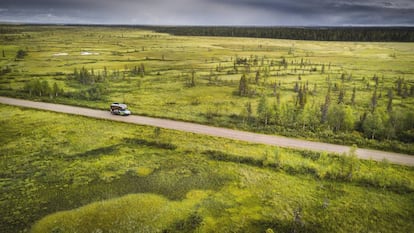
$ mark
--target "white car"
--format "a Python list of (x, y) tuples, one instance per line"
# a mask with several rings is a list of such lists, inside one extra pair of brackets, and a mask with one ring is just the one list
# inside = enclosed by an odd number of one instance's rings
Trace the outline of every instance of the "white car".
[(116, 103), (112, 103), (110, 107), (110, 112), (115, 115), (119, 115), (126, 116), (130, 115), (131, 113), (128, 109), (126, 104)]

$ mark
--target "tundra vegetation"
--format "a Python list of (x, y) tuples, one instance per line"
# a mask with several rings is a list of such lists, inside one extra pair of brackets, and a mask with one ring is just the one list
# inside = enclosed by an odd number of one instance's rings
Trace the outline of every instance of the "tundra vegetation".
[[(0, 105), (1, 122), (0, 141), (0, 232), (266, 232), (413, 232), (414, 200), (414, 168), (389, 164), (386, 160), (381, 162), (357, 160), (353, 149), (346, 156), (284, 149), (174, 131)], [(0, 29), (0, 95), (103, 109), (108, 109), (110, 102), (125, 102), (135, 114), (175, 119), (238, 129), (409, 153), (414, 154), (414, 54), (412, 42), (333, 42), (246, 38), (174, 36), (145, 28), (2, 25)]]
[(412, 217), (414, 213), (414, 171), (412, 167), (393, 165), (385, 161), (379, 162), (357, 159), (352, 149), (346, 156), (305, 151), (297, 151), (170, 130), (141, 126), (36, 110), (0, 105), (1, 122), (0, 141), (0, 200), (1, 232), (129, 232), (412, 232), (414, 228)]
[[(414, 154), (414, 56), (412, 42), (337, 42), (247, 38), (201, 37), (175, 36), (151, 31), (147, 28), (19, 26), (4, 25), (0, 29), (3, 55), (0, 59), (0, 94), (10, 96), (106, 109), (109, 102), (125, 102), (137, 114), (181, 120), (252, 131), (365, 147)], [(410, 40), (412, 31), (407, 29), (405, 37), (404, 31), (373, 32), (373, 39), (395, 35)], [(215, 35), (213, 28), (211, 34)]]

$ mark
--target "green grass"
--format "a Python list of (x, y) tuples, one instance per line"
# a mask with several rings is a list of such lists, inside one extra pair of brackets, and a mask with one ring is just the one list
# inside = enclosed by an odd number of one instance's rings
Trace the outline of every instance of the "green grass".
[[(302, 84), (309, 83), (310, 91), (317, 84), (317, 92), (312, 95), (308, 94), (307, 108), (319, 109), (323, 103), (327, 92), (327, 77), (332, 84), (345, 89), (345, 104), (350, 105), (353, 86), (357, 91), (353, 113), (353, 118), (358, 121), (368, 112), (375, 85), (372, 76), (379, 76), (378, 93), (378, 109), (385, 112), (388, 100), (386, 95), (389, 88), (394, 90), (393, 108), (395, 113), (404, 115), (414, 112), (414, 96), (403, 97), (395, 95), (396, 78), (404, 78), (409, 88), (414, 85), (414, 56), (413, 43), (331, 42), (241, 38), (181, 37), (130, 28), (80, 27), (55, 27), (11, 26), (0, 26), (15, 30), (0, 36), (1, 45), (0, 49), (5, 51), (6, 58), (0, 57), (0, 67), (11, 67), (12, 72), (0, 76), (0, 94), (10, 96), (107, 109), (110, 102), (124, 102), (128, 104), (133, 113), (202, 123), (246, 130), (263, 132), (323, 141), (409, 153), (414, 153), (411, 128), (400, 133), (398, 137), (393, 136), (379, 140), (368, 139), (357, 124), (350, 132), (334, 132), (328, 124), (317, 124), (315, 128), (301, 126), (297, 118), (291, 124), (283, 123), (275, 124), (265, 127), (256, 120), (246, 124), (242, 115), (245, 104), (251, 101), (253, 112), (253, 118), (257, 118), (256, 109), (261, 95), (265, 93), (271, 105), (277, 102), (273, 94), (273, 83), (279, 83), (280, 106), (294, 107), (297, 94), (292, 90), (300, 75)], [(75, 70), (83, 67), (101, 73), (106, 66), (110, 75), (104, 84), (106, 91), (97, 99), (90, 99), (83, 93), (94, 85), (82, 85), (75, 81), (66, 79)], [(50, 84), (57, 83), (67, 94), (56, 98), (30, 96), (22, 91), (24, 84), (33, 79), (48, 80)], [(235, 95), (240, 77), (244, 72), (252, 81), (258, 69), (262, 77), (258, 85), (251, 81), (250, 88), (256, 93), (249, 97), (242, 97)], [(252, 62), (249, 73), (243, 65), (237, 66), (237, 72), (233, 68), (236, 57), (240, 58), (257, 59), (257, 64)], [(126, 72), (141, 64), (145, 65), (145, 76), (133, 75)], [(28, 50), (28, 56), (23, 60), (15, 61), (15, 53), (20, 49)], [(193, 69), (196, 73), (196, 86), (191, 88), (186, 85)], [(332, 90), (331, 97), (333, 103), (337, 102), (339, 90)], [(341, 73), (351, 74), (353, 78), (341, 81)], [(286, 69), (279, 64), (284, 56), (288, 64)], [(120, 71), (119, 77), (111, 79), (113, 71)], [(82, 51), (97, 53), (89, 56), (81, 56)], [(68, 53), (68, 56), (54, 56), (59, 53)], [(295, 115), (300, 116), (302, 110), (296, 110)], [(301, 60), (309, 65), (300, 66)], [(309, 71), (312, 67), (317, 69), (313, 72)], [(320, 72), (324, 64), (325, 72)], [(386, 122), (388, 117), (384, 116)]]
[(161, 229), (166, 229), (175, 222), (184, 221), (196, 204), (200, 202), (206, 194), (201, 191), (193, 191), (188, 194), (188, 198), (180, 202), (174, 201), (169, 201), (168, 199), (152, 194), (133, 194), (107, 201), (93, 203), (80, 208), (74, 211), (61, 212), (48, 216), (38, 223), (32, 228), (32, 232), (37, 232), (41, 233), (46, 232), (122, 232), (157, 232)]
[(0, 158), (0, 186), (1, 190), (0, 199), (1, 232), (189, 232), (264, 232), (269, 228), (276, 232), (412, 232), (414, 228), (412, 217), (414, 213), (414, 170), (410, 167), (392, 165), (387, 162), (365, 161), (350, 157), (321, 153), (291, 150), (163, 129), (156, 135), (153, 127), (148, 127), (1, 105)]

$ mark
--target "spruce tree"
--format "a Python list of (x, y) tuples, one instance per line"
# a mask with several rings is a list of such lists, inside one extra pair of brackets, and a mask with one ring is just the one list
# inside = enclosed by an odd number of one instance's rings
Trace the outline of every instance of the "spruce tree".
[(388, 112), (392, 112), (392, 107), (393, 93), (392, 89), (388, 89), (388, 94), (387, 92), (388, 99), (387, 110)]
[(356, 91), (356, 87), (353, 87), (353, 90), (351, 100), (351, 104), (354, 105), (355, 103)]
[(339, 92), (338, 100), (338, 104), (344, 103), (345, 92), (344, 88), (341, 88)]
[(325, 123), (327, 120), (328, 112), (330, 104), (331, 99), (330, 96), (330, 89), (328, 86), (328, 91), (325, 97), (325, 101), (323, 105), (321, 107), (321, 123)]
[(241, 77), (239, 84), (239, 95), (242, 96), (247, 96), (248, 92), (248, 83), (245, 75), (244, 73)]
[(371, 108), (372, 112), (374, 112), (376, 107), (377, 107), (377, 88), (375, 88), (373, 94), (371, 98)]

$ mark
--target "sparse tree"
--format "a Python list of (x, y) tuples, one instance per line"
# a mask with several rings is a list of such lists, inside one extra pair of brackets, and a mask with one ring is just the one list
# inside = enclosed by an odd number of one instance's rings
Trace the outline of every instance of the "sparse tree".
[(305, 106), (307, 102), (307, 93), (305, 87), (306, 86), (301, 86), (298, 91), (297, 100), (297, 105), (298, 103), (300, 107), (302, 110)]
[(388, 90), (388, 94), (387, 92), (388, 99), (387, 110), (388, 112), (392, 112), (392, 106), (393, 96), (393, 92), (391, 88), (389, 89)]
[(193, 69), (191, 73), (191, 81), (190, 85), (191, 87), (195, 87), (196, 86), (195, 77), (195, 73), (196, 73), (194, 69)]
[(143, 77), (145, 76), (145, 67), (143, 63), (141, 63), (140, 66), (139, 73), (140, 71), (140, 76)]
[(362, 127), (364, 132), (367, 137), (372, 139), (376, 139), (383, 133), (384, 129), (384, 124), (383, 117), (380, 111), (378, 110), (374, 110), (373, 112), (369, 112), (363, 122)]
[(334, 131), (349, 131), (353, 129), (355, 124), (355, 120), (353, 114), (352, 108), (343, 104), (336, 104), (329, 108), (327, 120), (328, 120), (328, 124), (331, 126)]
[(259, 69), (256, 73), (255, 79), (255, 83), (258, 84), (259, 84), (260, 78), (261, 74), (260, 76), (260, 72)]
[(375, 88), (373, 94), (371, 98), (371, 110), (374, 111), (375, 111), (375, 109), (377, 106), (377, 88)]
[(53, 84), (53, 94), (55, 97), (59, 97), (58, 96), (60, 92), (60, 90), (56, 82)]
[(323, 105), (321, 107), (321, 123), (325, 123), (327, 120), (328, 112), (330, 104), (331, 99), (330, 94), (330, 89), (328, 86), (328, 91), (325, 97), (325, 101)]
[(268, 104), (267, 99), (268, 98), (264, 95), (262, 95), (259, 101), (259, 103), (257, 108), (257, 112), (259, 120), (267, 127), (268, 121), (271, 115), (271, 111)]
[(396, 82), (397, 95), (400, 96), (402, 96), (402, 88), (404, 81), (404, 79), (400, 78), (398, 78)]
[(338, 104), (344, 103), (345, 91), (343, 87), (342, 87), (339, 92), (338, 100)]
[(51, 93), (51, 89), (49, 85), (48, 81), (45, 80), (41, 82), (41, 88), (42, 92), (46, 97), (46, 95), (50, 95)]
[(247, 96), (248, 94), (248, 82), (245, 74), (243, 74), (240, 79), (239, 84), (239, 95), (242, 96)]
[(243, 106), (241, 114), (243, 118), (243, 124), (246, 120), (248, 124), (249, 123), (250, 123), (252, 116), (252, 107), (250, 102), (248, 102)]
[(294, 88), (294, 92), (298, 92), (299, 90), (299, 83), (297, 82), (295, 82)]
[(355, 105), (356, 90), (356, 87), (353, 87), (352, 95), (351, 100), (351, 105)]

